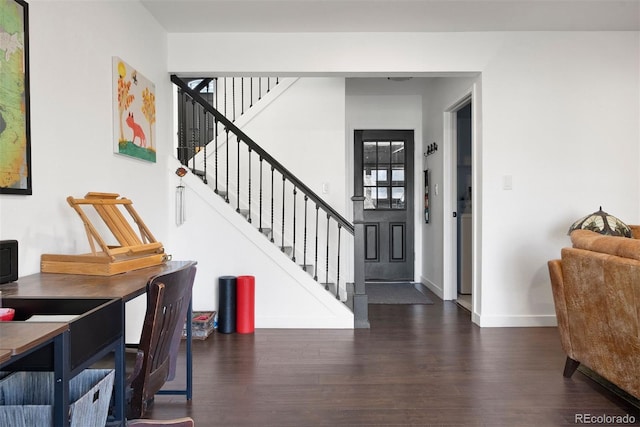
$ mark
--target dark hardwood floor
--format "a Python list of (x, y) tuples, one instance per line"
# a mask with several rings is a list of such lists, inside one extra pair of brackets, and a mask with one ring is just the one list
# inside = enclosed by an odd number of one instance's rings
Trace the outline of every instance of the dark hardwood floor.
[[(480, 328), (470, 322), (470, 313), (452, 302), (443, 302), (433, 295), (434, 305), (370, 305), (370, 330), (286, 330), (258, 329), (251, 335), (215, 333), (204, 341), (194, 340), (194, 398), (188, 404), (183, 396), (157, 396), (148, 417), (162, 419), (185, 416), (194, 418), (196, 426), (452, 426), (553, 426), (576, 425), (576, 414), (620, 416), (630, 414), (640, 421), (640, 416), (635, 408), (578, 371), (570, 380), (562, 377), (565, 359), (556, 328)], [(179, 371), (176, 381), (179, 385), (182, 377)]]

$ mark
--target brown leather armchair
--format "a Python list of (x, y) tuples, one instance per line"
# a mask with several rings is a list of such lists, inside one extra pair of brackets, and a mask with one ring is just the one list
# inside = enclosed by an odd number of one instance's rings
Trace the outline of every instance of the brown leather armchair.
[[(640, 397), (640, 239), (608, 236), (585, 230), (577, 230), (570, 233), (573, 246), (561, 249), (561, 259), (552, 260), (548, 262), (558, 327), (562, 347), (567, 356), (564, 372), (564, 377), (570, 377), (581, 363), (636, 398)], [(632, 226), (633, 237), (640, 236), (640, 227)]]

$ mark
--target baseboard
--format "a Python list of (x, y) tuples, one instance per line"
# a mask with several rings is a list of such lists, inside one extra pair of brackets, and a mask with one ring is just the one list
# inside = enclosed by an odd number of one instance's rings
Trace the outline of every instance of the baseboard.
[(553, 327), (557, 326), (557, 320), (555, 315), (506, 315), (502, 316), (490, 315), (478, 315), (478, 325), (482, 327)]
[(429, 280), (423, 276), (420, 276), (420, 281), (423, 285), (437, 296), (442, 300), (444, 300), (444, 295), (443, 288), (439, 287)]
[(264, 316), (255, 316), (255, 329), (349, 329), (354, 330), (354, 322), (353, 318), (344, 320), (343, 319), (323, 317), (323, 318), (304, 317), (288, 316), (284, 317)]
[(474, 311), (473, 310), (472, 305), (472, 301), (465, 299), (463, 299), (459, 298), (455, 300), (457, 304), (457, 305), (470, 312)]

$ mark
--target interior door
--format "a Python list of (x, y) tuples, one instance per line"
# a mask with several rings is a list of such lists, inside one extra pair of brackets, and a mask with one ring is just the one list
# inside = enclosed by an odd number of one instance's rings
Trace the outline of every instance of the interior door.
[(361, 188), (364, 196), (365, 242), (365, 281), (412, 281), (414, 277), (414, 219), (413, 182), (414, 172), (413, 159), (414, 139), (413, 130), (356, 130), (354, 134), (354, 169), (355, 173), (354, 182), (356, 188)]

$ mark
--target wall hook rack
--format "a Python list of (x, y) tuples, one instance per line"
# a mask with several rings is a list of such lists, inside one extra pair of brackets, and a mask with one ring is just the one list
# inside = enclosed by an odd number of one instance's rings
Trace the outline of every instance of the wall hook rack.
[(438, 151), (438, 146), (436, 142), (433, 143), (429, 145), (426, 153), (424, 153), (425, 158), (426, 157), (433, 154)]

